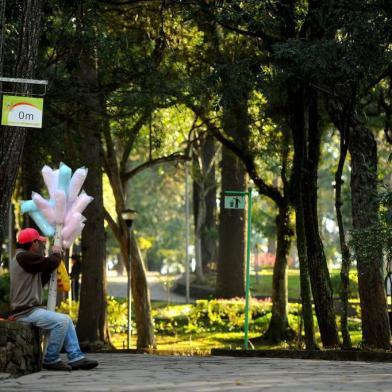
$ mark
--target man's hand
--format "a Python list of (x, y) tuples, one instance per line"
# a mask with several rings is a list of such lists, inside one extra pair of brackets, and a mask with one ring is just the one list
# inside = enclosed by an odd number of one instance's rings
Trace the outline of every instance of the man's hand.
[(62, 252), (62, 248), (60, 246), (54, 245), (53, 244), (52, 251), (54, 253), (56, 253), (61, 254)]

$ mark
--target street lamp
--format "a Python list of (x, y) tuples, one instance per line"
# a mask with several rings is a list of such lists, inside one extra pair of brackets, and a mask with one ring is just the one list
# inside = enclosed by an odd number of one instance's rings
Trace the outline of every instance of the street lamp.
[(129, 230), (128, 245), (129, 266), (128, 271), (127, 291), (128, 311), (128, 321), (127, 348), (130, 349), (131, 343), (131, 320), (132, 322), (131, 315), (131, 302), (132, 298), (131, 287), (131, 254), (130, 249), (131, 251), (130, 241), (131, 231), (132, 225), (137, 213), (135, 210), (129, 209), (125, 209), (121, 214), (121, 216)]

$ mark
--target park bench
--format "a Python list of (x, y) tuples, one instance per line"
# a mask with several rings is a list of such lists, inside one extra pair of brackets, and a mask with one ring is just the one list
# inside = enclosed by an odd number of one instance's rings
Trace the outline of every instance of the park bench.
[(40, 329), (29, 324), (15, 321), (0, 319), (0, 373), (7, 373), (11, 375), (21, 375), (36, 372), (41, 370), (42, 358), (41, 335)]

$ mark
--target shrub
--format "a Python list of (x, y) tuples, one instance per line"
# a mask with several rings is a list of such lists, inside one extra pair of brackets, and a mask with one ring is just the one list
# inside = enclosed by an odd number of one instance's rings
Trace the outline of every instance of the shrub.
[[(227, 300), (223, 299), (203, 300), (198, 300), (194, 306), (188, 317), (189, 320), (187, 328), (187, 332), (200, 331), (225, 331), (229, 332), (234, 331), (239, 331), (244, 328), (245, 312), (244, 300), (239, 298)], [(267, 314), (270, 310), (271, 304), (270, 300), (260, 300), (252, 299), (250, 302), (249, 327), (258, 327), (261, 318)], [(257, 322), (254, 320), (260, 320)]]
[[(117, 299), (113, 297), (108, 297), (107, 318), (108, 327), (111, 333), (125, 333), (127, 330), (127, 325), (128, 321), (127, 314), (127, 301), (124, 299)], [(73, 300), (70, 306), (68, 301), (64, 301), (58, 306), (58, 311), (69, 315), (76, 324), (78, 316), (79, 308), (79, 303)]]
[(127, 312), (128, 314), (127, 299), (117, 299), (113, 297), (108, 297), (107, 317), (107, 321), (109, 329), (111, 333), (125, 333), (127, 330), (128, 321)]
[[(357, 271), (350, 271), (349, 276), (349, 297), (352, 298), (358, 298), (358, 275)], [(334, 297), (338, 297), (340, 293), (341, 289), (341, 282), (340, 273), (332, 273), (331, 276), (331, 282), (333, 290), (334, 296)]]

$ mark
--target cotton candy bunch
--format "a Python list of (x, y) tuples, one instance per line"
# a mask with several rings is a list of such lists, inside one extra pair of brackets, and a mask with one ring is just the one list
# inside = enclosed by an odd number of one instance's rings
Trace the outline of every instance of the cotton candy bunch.
[(46, 165), (42, 169), (42, 175), (49, 194), (49, 201), (36, 192), (32, 192), (32, 200), (22, 201), (21, 208), (21, 213), (28, 213), (45, 236), (52, 236), (56, 234), (61, 239), (63, 247), (69, 248), (77, 237), (80, 235), (85, 225), (86, 218), (81, 214), (93, 199), (81, 190), (87, 175), (88, 169), (83, 167), (78, 169), (72, 175), (72, 171), (66, 164), (61, 163), (59, 169), (55, 170)]

